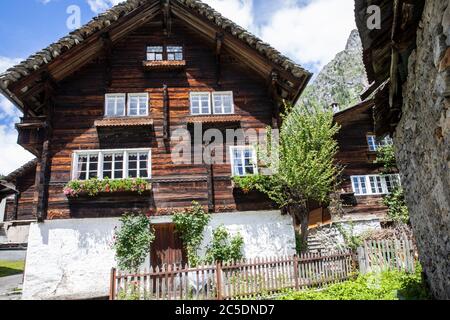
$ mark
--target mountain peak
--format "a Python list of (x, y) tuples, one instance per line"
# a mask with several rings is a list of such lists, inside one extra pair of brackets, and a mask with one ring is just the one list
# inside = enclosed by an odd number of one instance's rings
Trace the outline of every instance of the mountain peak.
[(324, 67), (313, 82), (306, 89), (300, 101), (304, 103), (316, 102), (324, 108), (328, 108), (334, 103), (339, 104), (341, 110), (353, 106), (361, 101), (360, 96), (364, 89), (369, 85), (363, 62), (363, 52), (361, 40), (357, 30), (353, 30), (349, 37), (344, 51), (338, 53), (334, 59)]

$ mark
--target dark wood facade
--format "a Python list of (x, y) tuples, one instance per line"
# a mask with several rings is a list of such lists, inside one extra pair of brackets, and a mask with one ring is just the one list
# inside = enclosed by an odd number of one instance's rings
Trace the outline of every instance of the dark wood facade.
[[(139, 211), (156, 215), (165, 215), (190, 206), (196, 200), (213, 212), (273, 209), (274, 205), (264, 196), (256, 192), (245, 194), (231, 186), (231, 163), (208, 165), (201, 164), (172, 164), (171, 152), (177, 142), (170, 141), (170, 134), (176, 129), (191, 129), (197, 120), (190, 115), (190, 92), (232, 91), (234, 100), (234, 115), (200, 120), (206, 128), (261, 129), (279, 125), (280, 98), (295, 102), (311, 75), (250, 34), (237, 38), (237, 34), (246, 32), (230, 22), (226, 25), (209, 19), (202, 8), (186, 7), (183, 1), (173, 1), (168, 18), (164, 6), (160, 7), (158, 1), (129, 1), (130, 7), (119, 5), (108, 13), (123, 12), (114, 23), (107, 14), (100, 19), (113, 23), (100, 33), (90, 30), (76, 31), (86, 39), (69, 50), (60, 50), (60, 56), (52, 60), (47, 57), (48, 65), (39, 72), (31, 72), (19, 80), (11, 72), (2, 83), (4, 91), (24, 112), (24, 117), (17, 127), (19, 131), (19, 143), (38, 157), (34, 179), (34, 189), (29, 185), (25, 193), (34, 195), (32, 206), (19, 197), (19, 206), (28, 209), (19, 212), (19, 216), (36, 217), (40, 220), (49, 219), (112, 217), (131, 211)], [(129, 149), (135, 148), (151, 148), (151, 173), (152, 191), (143, 195), (115, 194), (86, 198), (69, 199), (63, 192), (63, 188), (72, 178), (74, 152), (82, 150)], [(124, 120), (118, 124), (105, 120), (105, 93), (147, 93), (149, 97), (149, 115), (136, 121)], [(183, 47), (183, 61), (174, 67), (169, 62), (154, 68), (146, 62), (146, 47), (153, 45), (175, 45)], [(224, 146), (225, 156), (229, 151), (232, 142)], [(91, 54), (90, 62), (83, 60)], [(23, 70), (23, 66), (17, 66), (16, 70)], [(13, 76), (13, 85), (8, 76)]]
[[(367, 139), (367, 135), (375, 135), (374, 128), (373, 114), (374, 104), (373, 100), (367, 100), (357, 105), (345, 110), (336, 113), (334, 117), (335, 122), (340, 125), (341, 128), (336, 138), (338, 143), (339, 149), (336, 159), (336, 163), (343, 168), (338, 189), (343, 205), (344, 215), (344, 219), (377, 217), (383, 220), (386, 216), (387, 208), (383, 203), (383, 195), (355, 195), (352, 184), (351, 177), (356, 176), (379, 175), (383, 173), (383, 165), (375, 162), (377, 155), (375, 151), (370, 151)], [(317, 205), (312, 205), (310, 213), (309, 225), (313, 228), (320, 225), (330, 223), (332, 218), (327, 208), (322, 208)]]
[(369, 100), (347, 110), (342, 111), (335, 116), (335, 121), (342, 127), (338, 134), (337, 139), (339, 146), (339, 152), (337, 156), (337, 161), (344, 169), (341, 179), (341, 192), (348, 194), (348, 198), (353, 199), (355, 205), (348, 205), (344, 207), (347, 214), (360, 214), (371, 215), (375, 214), (384, 215), (387, 209), (382, 202), (382, 196), (378, 195), (362, 196), (354, 196), (350, 176), (367, 175), (377, 175), (382, 173), (383, 164), (374, 163), (376, 156), (376, 152), (369, 150), (367, 135), (375, 135), (374, 127), (373, 114), (374, 102)]

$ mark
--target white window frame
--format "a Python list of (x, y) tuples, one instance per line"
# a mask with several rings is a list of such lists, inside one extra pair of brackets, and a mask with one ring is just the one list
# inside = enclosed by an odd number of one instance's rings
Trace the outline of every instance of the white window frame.
[[(104, 115), (107, 117), (111, 118), (120, 117), (124, 117), (127, 113), (126, 107), (127, 109), (126, 94), (124, 93), (108, 93), (110, 94), (105, 94), (104, 111)], [(124, 99), (124, 113), (121, 115), (108, 115), (107, 112), (108, 111), (107, 106), (108, 102), (108, 98), (112, 98), (110, 97), (118, 98), (116, 97), (120, 97)], [(117, 100), (115, 100), (115, 103), (114, 110), (117, 111)]]
[[(125, 179), (129, 177), (128, 172), (128, 154), (137, 152), (142, 153), (148, 152), (148, 177), (139, 177), (145, 179), (152, 179), (152, 160), (151, 156), (152, 154), (151, 149), (145, 148), (138, 148), (136, 149), (111, 149), (89, 150), (78, 150), (73, 152), (72, 161), (72, 165), (71, 180), (77, 180), (78, 171), (78, 160), (80, 156), (98, 155), (97, 179), (103, 180), (103, 155), (106, 154), (123, 153), (124, 157), (123, 169), (123, 178), (116, 179), (110, 178), (112, 180), (116, 180)], [(90, 180), (87, 173), (86, 178), (84, 181)]]
[[(126, 113), (128, 117), (139, 117), (148, 116), (149, 114), (149, 97), (148, 93), (128, 93), (127, 98), (126, 109), (127, 107)], [(138, 104), (137, 108), (138, 114), (136, 115), (131, 115), (130, 113), (131, 99), (132, 97), (136, 97), (141, 98), (139, 97), (144, 97), (146, 98), (145, 107), (145, 114), (139, 114), (140, 108), (140, 99), (138, 99)]]
[[(390, 178), (393, 179), (397, 179), (399, 183), (400, 187), (401, 185), (401, 180), (399, 174), (387, 174), (389, 175), (355, 175), (350, 177), (352, 186), (352, 189), (356, 196), (384, 195), (389, 194), (390, 194), (390, 192), (387, 187), (386, 178), (386, 176), (392, 177)], [(354, 181), (354, 178), (361, 178), (363, 177), (365, 182), (366, 188), (366, 193), (357, 193)], [(372, 186), (371, 188), (370, 178), (372, 177), (377, 178), (381, 178), (382, 189), (382, 193), (378, 192), (378, 188), (376, 185), (377, 192), (372, 192)], [(362, 191), (362, 187), (358, 188)]]
[[(256, 149), (254, 146), (230, 146), (230, 152), (231, 172), (233, 177), (236, 176), (249, 176), (252, 174), (248, 174), (244, 173), (243, 175), (236, 174), (235, 170), (234, 169), (234, 163), (235, 159), (234, 154), (235, 150), (240, 150), (242, 154), (244, 153), (246, 149), (251, 149), (252, 151), (252, 158), (253, 162), (254, 174), (252, 175), (257, 175), (258, 173), (258, 167)], [(244, 164), (244, 168), (245, 170), (245, 166)]]
[[(212, 108), (211, 93), (209, 92), (190, 92), (190, 114), (194, 116), (212, 115)], [(202, 107), (200, 103), (199, 107), (199, 114), (193, 113), (192, 98), (195, 96), (204, 96), (208, 95), (208, 112), (206, 113), (202, 113)]]
[[(212, 92), (212, 97), (211, 101), (212, 105), (212, 112), (213, 114), (222, 115), (235, 114), (234, 101), (233, 91), (214, 91), (216, 92)], [(225, 94), (230, 95), (231, 101), (231, 112), (229, 113), (221, 112), (223, 113), (216, 113), (215, 110), (215, 96), (218, 95), (223, 95)], [(222, 110), (223, 112), (223, 107)]]
[[(368, 146), (370, 152), (376, 152), (378, 148), (377, 139), (376, 135), (372, 134), (367, 134), (366, 137), (366, 142)], [(373, 139), (373, 151), (370, 143), (369, 143), (369, 139)]]

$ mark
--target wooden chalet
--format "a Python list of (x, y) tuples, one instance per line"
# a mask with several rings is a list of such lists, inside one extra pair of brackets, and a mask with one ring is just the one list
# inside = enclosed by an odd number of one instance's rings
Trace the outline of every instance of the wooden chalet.
[[(232, 174), (230, 164), (209, 167), (202, 165), (173, 165), (171, 159), (171, 131), (199, 123), (215, 128), (262, 128), (279, 125), (279, 111), (281, 98), (295, 103), (312, 75), (248, 32), (222, 16), (201, 1), (185, 0), (158, 1), (144, 0), (129, 0), (115, 7), (9, 70), (0, 76), (0, 90), (25, 114), (17, 126), (19, 133), (18, 143), (38, 158), (34, 184), (28, 187), (34, 194), (32, 203), (27, 202), (27, 211), (21, 210), (22, 197), (18, 201), (17, 218), (34, 216), (40, 221), (55, 219), (106, 217), (117, 216), (126, 211), (138, 210), (156, 215), (169, 214), (172, 210), (188, 207), (194, 199), (207, 206), (211, 212), (248, 210), (270, 208), (271, 204), (257, 194), (246, 196), (233, 189), (230, 178)], [(71, 201), (63, 194), (63, 188), (71, 179), (81, 180), (111, 174), (111, 161), (116, 165), (116, 178), (135, 177), (136, 173), (126, 172), (125, 164), (139, 156), (143, 168), (137, 175), (148, 179), (153, 185), (151, 195), (128, 195)], [(209, 109), (192, 111), (198, 103), (207, 104)], [(74, 164), (79, 164), (82, 172), (78, 171)], [(132, 154), (133, 158), (125, 159), (127, 154)], [(108, 163), (109, 169), (99, 167)]]
[[(400, 178), (397, 173), (383, 174), (383, 164), (375, 162), (377, 155), (377, 150), (381, 145), (392, 144), (392, 139), (388, 136), (376, 136), (373, 118), (375, 103), (371, 98), (352, 107), (335, 113), (334, 120), (341, 128), (336, 138), (340, 147), (336, 159), (337, 164), (343, 168), (338, 192), (343, 205), (342, 220), (358, 221), (369, 220), (378, 220), (382, 222), (386, 221), (387, 208), (383, 203), (383, 197), (400, 184)], [(320, 208), (310, 211), (310, 227), (314, 228), (321, 225), (331, 223), (331, 218), (328, 209)]]
[[(256, 192), (247, 195), (233, 187), (231, 176), (257, 173), (256, 150), (249, 144), (238, 145), (233, 141), (224, 147), (224, 156), (233, 160), (222, 164), (177, 164), (172, 161), (172, 152), (178, 141), (170, 138), (177, 129), (191, 130), (200, 124), (203, 128), (224, 129), (254, 129), (277, 128), (280, 124), (280, 111), (283, 99), (295, 104), (312, 75), (267, 44), (200, 1), (194, 0), (129, 0), (121, 3), (0, 75), (0, 92), (10, 99), (24, 114), (16, 126), (19, 133), (18, 143), (37, 157), (34, 167), (15, 180), (20, 193), (8, 206), (8, 219), (36, 219), (39, 223), (30, 226), (23, 298), (34, 299), (62, 297), (79, 298), (102, 296), (107, 289), (111, 267), (115, 265), (114, 253), (109, 244), (118, 217), (127, 212), (140, 212), (152, 216), (156, 233), (150, 260), (153, 265), (185, 262), (183, 249), (170, 218), (171, 213), (190, 207), (195, 200), (218, 217), (218, 223), (223, 221), (248, 231), (246, 256), (286, 254), (294, 254), (295, 243), (292, 219), (282, 215), (268, 198)], [(141, 194), (134, 192), (101, 193), (93, 197), (86, 196), (72, 197), (64, 193), (65, 186), (71, 181), (107, 178), (116, 180), (139, 177), (151, 183), (151, 189)], [(62, 271), (69, 284), (62, 286), (54, 281)], [(272, 240), (273, 236), (282, 239), (271, 244), (257, 232)], [(191, 149), (205, 147), (192, 141)], [(49, 289), (53, 285), (59, 289)]]

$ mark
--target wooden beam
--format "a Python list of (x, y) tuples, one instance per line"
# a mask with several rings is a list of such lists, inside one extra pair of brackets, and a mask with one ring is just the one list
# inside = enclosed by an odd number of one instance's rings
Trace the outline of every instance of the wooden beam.
[(106, 89), (110, 87), (112, 83), (112, 72), (111, 59), (113, 51), (113, 44), (109, 32), (104, 32), (101, 37), (103, 45), (103, 53), (105, 57), (105, 85)]
[(215, 203), (214, 196), (215, 198), (214, 185), (213, 167), (212, 163), (210, 164), (206, 163), (208, 164), (205, 164), (207, 172), (207, 178), (208, 198), (208, 211), (211, 213), (215, 212)]
[(163, 28), (164, 35), (169, 37), (171, 35), (172, 23), (170, 8), (171, 4), (170, 5), (170, 0), (161, 0), (161, 5)]
[(39, 170), (36, 171), (36, 178), (35, 183), (37, 199), (36, 211), (36, 215), (38, 222), (43, 222), (45, 219), (47, 214), (48, 194), (48, 184), (50, 168), (50, 141), (47, 137), (43, 144), (43, 148), (41, 156), (39, 159)]
[(216, 62), (216, 82), (220, 87), (221, 71), (221, 55), (222, 51), (224, 34), (220, 32), (217, 32), (216, 35), (216, 46), (215, 50)]
[(163, 137), (166, 147), (170, 144), (170, 111), (169, 107), (170, 102), (169, 98), (168, 87), (165, 83), (163, 86)]

